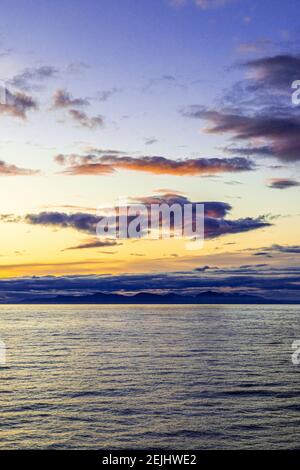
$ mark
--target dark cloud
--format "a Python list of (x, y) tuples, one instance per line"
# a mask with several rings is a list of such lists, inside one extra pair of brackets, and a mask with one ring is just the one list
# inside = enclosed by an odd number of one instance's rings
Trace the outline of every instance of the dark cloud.
[[(205, 238), (209, 239), (219, 237), (224, 235), (241, 233), (267, 227), (271, 225), (263, 216), (255, 218), (248, 218), (233, 220), (224, 217), (231, 211), (231, 206), (223, 202), (191, 202), (185, 197), (174, 193), (151, 197), (146, 197), (140, 198), (132, 202), (131, 208), (134, 208), (134, 204), (143, 204), (149, 209), (152, 204), (165, 204), (170, 207), (174, 204), (178, 204), (182, 207), (186, 204), (190, 204), (193, 210), (192, 219), (190, 222), (191, 227), (195, 227), (196, 221), (196, 204), (204, 204), (204, 230)], [(96, 234), (97, 223), (101, 221), (104, 217), (109, 217), (110, 213), (95, 215), (88, 213), (77, 213), (49, 212), (45, 211), (37, 214), (27, 214), (24, 219), (26, 223), (57, 228), (69, 228), (92, 235)], [(145, 215), (146, 218), (145, 222), (151, 229), (151, 220)], [(128, 223), (135, 219), (135, 215), (128, 216)], [(174, 216), (171, 214), (170, 223), (171, 229), (173, 226)], [(147, 233), (141, 232), (140, 237), (144, 237)], [(165, 224), (167, 220), (161, 220), (161, 224)], [(118, 211), (117, 214), (117, 228), (118, 226)], [(149, 210), (148, 216), (151, 214)]]
[(266, 89), (272, 88), (277, 90), (281, 90), (290, 93), (291, 85), (294, 80), (299, 80), (300, 74), (300, 55), (292, 55), (286, 54), (284, 55), (278, 55), (269, 57), (265, 57), (254, 60), (247, 61), (242, 65), (253, 73), (253, 77), (257, 85)]
[(268, 111), (269, 114), (273, 111), (275, 115), (299, 115), (298, 109), (292, 105), (291, 98), (292, 90), (291, 86), (294, 81), (299, 80), (300, 72), (300, 55), (285, 54), (287, 55), (266, 56), (255, 60), (250, 60), (239, 65), (239, 67), (246, 72), (246, 78), (236, 82), (232, 88), (226, 91), (221, 101), (222, 108), (235, 107), (241, 110), (247, 108), (248, 112), (253, 111)]
[(300, 300), (299, 290), (300, 276), (300, 267), (286, 267), (276, 268), (263, 264), (251, 264), (228, 268), (220, 268), (208, 267), (193, 271), (169, 273), (149, 273), (118, 275), (114, 276), (108, 275), (80, 275), (13, 278), (0, 280), (0, 298), (2, 302), (9, 301), (25, 301), (29, 298), (39, 298), (64, 295), (84, 295), (102, 292), (107, 293), (133, 293), (142, 292), (165, 293), (172, 292), (191, 295), (208, 291), (219, 292), (255, 294), (273, 300)]
[[(193, 105), (182, 110), (182, 114), (187, 117), (199, 119), (208, 122), (207, 133), (216, 134), (228, 134), (234, 144), (228, 146), (224, 149), (232, 155), (274, 157), (283, 162), (296, 162), (300, 160), (300, 108), (292, 104), (292, 82), (300, 78), (300, 55), (284, 54), (273, 56), (268, 56), (245, 62), (238, 66), (246, 71), (246, 78), (239, 81), (230, 89), (225, 91), (222, 98), (218, 104), (218, 108), (208, 109), (200, 105)], [(240, 141), (241, 145), (236, 143)]]
[(274, 178), (270, 180), (268, 185), (270, 188), (281, 189), (288, 189), (288, 188), (300, 186), (300, 183), (296, 180), (289, 178)]
[(256, 218), (247, 218), (235, 220), (220, 219), (210, 218), (205, 218), (205, 234), (206, 238), (215, 238), (227, 234), (241, 233), (262, 228), (267, 227), (271, 225), (264, 217), (258, 217)]
[(254, 253), (254, 256), (260, 256), (270, 258), (272, 258), (272, 255), (269, 253), (265, 251), (261, 251), (263, 252), (258, 252)]
[(272, 246), (263, 248), (264, 252), (269, 253), (269, 252), (291, 254), (300, 254), (300, 245), (282, 246), (283, 245), (273, 244)]
[[(144, 204), (149, 207), (152, 204), (167, 204), (170, 206), (174, 204), (178, 204), (182, 206), (185, 204), (191, 204), (191, 201), (185, 196), (181, 194), (173, 192), (165, 193), (164, 194), (151, 196), (141, 197), (133, 201), (135, 202)], [(206, 217), (215, 218), (223, 218), (231, 211), (232, 207), (230, 204), (223, 202), (218, 202), (210, 201), (208, 202), (199, 202), (199, 204), (204, 204), (204, 211)]]
[(51, 78), (55, 78), (58, 74), (58, 69), (52, 66), (39, 66), (41, 67), (28, 68), (16, 75), (8, 81), (8, 84), (19, 89), (27, 91), (37, 89), (40, 87), (40, 83), (45, 81)]
[(37, 214), (27, 214), (25, 217), (25, 222), (34, 225), (38, 225), (61, 228), (71, 228), (76, 230), (82, 232), (94, 235), (96, 234), (96, 226), (100, 219), (99, 217), (91, 214), (81, 212), (77, 213), (69, 214), (61, 212), (49, 212), (45, 211)]
[(6, 89), (3, 94), (3, 99), (0, 103), (0, 114), (5, 115), (4, 114), (12, 116), (17, 118), (26, 119), (28, 111), (37, 110), (38, 106), (37, 101), (33, 98), (25, 93), (19, 92), (14, 93)]
[(0, 176), (28, 176), (35, 175), (39, 173), (39, 170), (36, 170), (21, 168), (15, 165), (2, 161), (0, 161)]
[[(226, 215), (231, 211), (232, 207), (228, 203), (211, 201), (207, 202), (197, 202), (204, 205), (204, 225), (205, 239), (214, 238), (228, 234), (240, 233), (266, 227), (271, 225), (264, 217), (252, 218), (247, 218), (235, 220), (225, 219)], [(152, 204), (166, 204), (171, 207), (174, 204), (178, 204), (183, 207), (186, 204), (193, 204), (193, 211), (197, 203), (189, 201), (185, 196), (174, 193), (166, 193), (166, 194), (155, 196), (140, 198), (135, 202), (145, 204), (148, 208)], [(196, 221), (193, 219), (192, 224), (194, 225)], [(195, 211), (193, 213), (193, 217), (195, 217)]]
[(95, 153), (86, 155), (59, 155), (55, 157), (56, 162), (66, 167), (64, 173), (72, 175), (90, 175), (109, 174), (116, 170), (125, 170), (147, 172), (153, 174), (186, 175), (194, 176), (201, 175), (205, 175), (228, 172), (237, 172), (250, 171), (254, 169), (254, 165), (252, 161), (246, 158), (241, 157), (229, 158), (211, 158), (179, 159), (175, 160), (160, 156), (148, 156), (136, 157), (107, 154), (109, 155), (96, 155)]
[(300, 246), (285, 246), (275, 245), (274, 244), (273, 249), (281, 252), (282, 253), (296, 254), (300, 254)]
[(196, 268), (195, 271), (198, 272), (205, 272), (211, 270), (216, 270), (219, 268), (217, 267), (211, 267), (208, 265), (204, 265), (206, 266)]
[[(300, 117), (294, 116), (285, 116), (279, 117), (275, 114), (268, 114), (244, 115), (237, 112), (233, 113), (206, 109), (200, 106), (193, 106), (183, 111), (184, 115), (188, 117), (207, 120), (211, 125), (206, 130), (207, 133), (216, 134), (230, 134), (234, 140), (246, 141), (250, 142), (254, 140), (264, 140), (266, 144), (252, 148), (243, 148), (241, 153), (258, 154), (269, 156), (273, 156), (285, 162), (292, 162), (300, 160)], [(227, 147), (227, 151), (239, 151), (239, 149)]]
[[(239, 155), (248, 157), (253, 156), (272, 156), (273, 154), (271, 147), (265, 146), (261, 146), (257, 147), (253, 146), (249, 147), (238, 147), (228, 146), (223, 149), (223, 150), (228, 153), (233, 154), (239, 154)], [(280, 168), (279, 166), (276, 168)]]

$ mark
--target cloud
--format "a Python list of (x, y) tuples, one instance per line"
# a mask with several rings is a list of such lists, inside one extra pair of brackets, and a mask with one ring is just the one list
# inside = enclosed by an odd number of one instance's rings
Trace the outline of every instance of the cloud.
[(239, 52), (244, 53), (248, 53), (259, 52), (260, 50), (259, 46), (255, 43), (242, 43), (238, 45), (237, 50)]
[(194, 0), (195, 3), (197, 7), (198, 7), (205, 10), (208, 9), (221, 7), (226, 5), (232, 2), (234, 0)]
[[(179, 204), (180, 206), (184, 206), (184, 204), (191, 204), (192, 202), (185, 196), (175, 192), (170, 192), (159, 195), (141, 197), (134, 199), (133, 202), (144, 204), (148, 207), (152, 204), (167, 204), (170, 206), (174, 204)], [(204, 208), (205, 216), (213, 218), (223, 218), (231, 211), (232, 207), (230, 204), (223, 202), (208, 201), (199, 203), (200, 204), (204, 204)]]
[[(294, 162), (300, 160), (300, 117), (294, 116), (283, 116), (265, 113), (258, 113), (254, 115), (246, 115), (236, 112), (229, 112), (205, 109), (201, 106), (194, 105), (184, 110), (183, 114), (187, 117), (207, 120), (212, 125), (206, 129), (206, 133), (217, 134), (223, 134), (227, 133), (231, 135), (233, 139), (238, 140), (251, 142), (260, 141), (265, 141), (263, 145), (246, 148), (242, 148), (241, 153), (257, 154), (269, 156), (273, 156), (284, 162)], [(231, 149), (228, 146), (227, 151), (239, 152), (238, 148)]]
[(208, 265), (204, 265), (206, 266), (199, 267), (194, 270), (197, 272), (204, 272), (210, 270), (215, 270), (219, 268), (215, 267), (211, 267)]
[(272, 156), (273, 154), (271, 147), (266, 145), (264, 146), (260, 146), (238, 147), (228, 146), (223, 149), (226, 152), (232, 154), (240, 154), (240, 155), (249, 157), (250, 156)]
[(286, 54), (282, 55), (271, 56), (245, 62), (242, 66), (248, 68), (252, 74), (252, 78), (256, 80), (257, 85), (267, 89), (272, 88), (278, 90), (282, 90), (290, 93), (292, 81), (300, 79), (300, 55), (292, 55)]
[(254, 164), (249, 159), (240, 157), (232, 158), (208, 158), (186, 159), (171, 159), (160, 156), (148, 156), (136, 157), (116, 155), (96, 155), (95, 153), (86, 155), (66, 155), (60, 154), (55, 157), (56, 162), (66, 167), (64, 173), (71, 175), (102, 175), (111, 173), (117, 170), (124, 170), (145, 172), (153, 174), (185, 175), (194, 176), (231, 172), (240, 172), (254, 170)]
[(194, 227), (196, 222), (195, 213), (196, 204), (204, 204), (204, 230), (205, 238), (208, 239), (216, 238), (228, 234), (241, 233), (266, 227), (271, 225), (264, 217), (252, 218), (247, 218), (235, 220), (225, 219), (233, 207), (229, 203), (211, 201), (205, 202), (191, 202), (186, 197), (176, 193), (167, 193), (162, 195), (138, 198), (135, 202), (141, 203), (150, 208), (151, 204), (166, 204), (170, 207), (174, 204), (178, 204), (183, 207), (186, 204), (192, 204), (193, 208), (193, 217), (192, 224)]
[(80, 61), (76, 61), (78, 62), (71, 62), (66, 68), (66, 72), (71, 74), (74, 75), (82, 74), (82, 72), (84, 72), (90, 68), (90, 66), (84, 62)]
[[(272, 300), (292, 299), (299, 300), (300, 267), (285, 267), (277, 268), (264, 264), (255, 264), (224, 268), (207, 267), (203, 269), (188, 271), (181, 271), (170, 273), (148, 273), (117, 275), (79, 275), (57, 276), (30, 276), (19, 278), (8, 278), (0, 279), (0, 298), (2, 302), (9, 301), (25, 301), (30, 298), (41, 299), (52, 296), (69, 295), (78, 296), (102, 292), (107, 293), (119, 293), (130, 294), (143, 291), (162, 294), (172, 292), (191, 295), (207, 291), (250, 294), (256, 294)], [(65, 263), (75, 267), (80, 267), (80, 262)], [(54, 266), (49, 265), (42, 265), (49, 269)], [(83, 266), (87, 261), (82, 261)], [(4, 269), (10, 269), (11, 265)], [(12, 269), (16, 269), (15, 264)]]
[(273, 252), (289, 254), (300, 254), (300, 245), (283, 246), (278, 244), (274, 244), (271, 246), (262, 248), (263, 251), (258, 253), (267, 252), (265, 253)]
[(22, 221), (22, 217), (21, 216), (17, 216), (13, 214), (0, 214), (0, 221), (4, 223), (17, 223)]
[[(220, 103), (220, 107), (224, 109), (233, 108), (238, 109), (240, 113), (245, 114), (246, 111), (249, 114), (259, 113), (272, 114), (276, 116), (299, 116), (299, 108), (292, 105), (292, 82), (299, 80), (300, 72), (300, 55), (286, 54), (279, 55), (269, 55), (240, 63), (234, 65), (234, 67), (245, 72), (245, 77), (235, 83), (230, 89), (226, 91)], [(245, 44), (241, 47), (241, 51), (249, 52), (265, 48), (277, 47), (276, 43), (268, 40), (261, 40), (253, 43)]]
[(271, 224), (267, 222), (264, 217), (259, 217), (255, 218), (247, 218), (235, 220), (229, 220), (210, 218), (205, 218), (205, 238), (214, 238), (218, 237), (222, 235), (230, 234), (241, 233), (258, 229), (270, 226)]
[(300, 254), (300, 246), (287, 246), (273, 245), (273, 249), (282, 253), (296, 254)]
[(90, 104), (86, 98), (75, 98), (65, 89), (59, 89), (54, 93), (53, 97), (52, 110), (66, 109), (69, 117), (78, 124), (82, 127), (93, 129), (99, 127), (103, 127), (104, 123), (104, 118), (100, 115), (90, 117), (85, 111), (77, 109)]
[(84, 62), (80, 61), (76, 61), (78, 62), (73, 62), (69, 64), (68, 65), (66, 68), (67, 73), (73, 74), (75, 75), (80, 74), (90, 68), (90, 66)]
[(112, 173), (114, 170), (110, 165), (95, 162), (96, 159), (94, 155), (81, 157), (76, 155), (67, 155), (59, 154), (54, 157), (54, 161), (60, 165), (67, 166), (67, 169), (62, 172), (64, 173), (74, 175), (103, 175)]
[(69, 116), (81, 126), (86, 128), (93, 129), (99, 127), (103, 127), (104, 123), (104, 119), (102, 116), (98, 115), (93, 117), (89, 117), (85, 112), (74, 109), (70, 109), (68, 113), (69, 113)]
[(44, 211), (37, 214), (27, 214), (24, 219), (25, 222), (34, 225), (38, 225), (61, 228), (71, 228), (76, 230), (80, 232), (91, 234), (96, 234), (96, 226), (99, 220), (99, 216), (91, 215), (93, 214), (79, 212), (79, 213), (68, 214), (63, 212), (54, 212)]
[(17, 166), (12, 164), (8, 164), (7, 162), (1, 161), (0, 162), (0, 176), (28, 176), (35, 175), (39, 173), (39, 170), (36, 170), (21, 168)]
[[(199, 8), (203, 10), (213, 9), (215, 8), (222, 7), (230, 3), (235, 0), (191, 0), (191, 4), (192, 3)], [(186, 4), (190, 3), (190, 0), (170, 0), (170, 4), (174, 6), (183, 6)]]
[(109, 247), (116, 246), (120, 244), (115, 240), (105, 240), (93, 239), (89, 239), (84, 242), (78, 245), (67, 248), (62, 251), (71, 250), (78, 250), (85, 249)]
[(39, 84), (42, 82), (47, 80), (51, 78), (55, 78), (58, 74), (58, 69), (52, 66), (41, 66), (39, 67), (27, 68), (22, 72), (16, 75), (9, 80), (8, 84), (19, 89), (27, 91), (37, 89), (39, 89)]
[(147, 145), (152, 145), (158, 142), (158, 141), (159, 140), (154, 137), (150, 138), (145, 139), (145, 140), (144, 144)]
[(169, 0), (170, 5), (175, 6), (182, 6), (186, 4), (187, 0)]
[[(192, 219), (190, 222), (191, 226), (195, 226), (196, 220), (196, 204), (204, 204), (204, 225), (205, 237), (210, 239), (229, 234), (236, 234), (272, 226), (263, 216), (255, 218), (244, 218), (233, 220), (226, 218), (232, 208), (228, 203), (212, 201), (210, 202), (191, 202), (185, 197), (175, 193), (148, 197), (142, 197), (130, 202), (132, 209), (137, 204), (143, 204), (150, 210), (151, 204), (166, 204), (170, 207), (174, 204), (178, 204), (182, 207), (186, 204), (192, 205), (193, 211)], [(53, 212), (45, 211), (37, 214), (27, 214), (24, 219), (25, 223), (58, 228), (69, 228), (95, 236), (97, 224), (105, 217), (109, 217), (110, 213), (95, 215), (88, 213), (73, 213), (69, 214), (62, 212)], [(145, 221), (151, 230), (151, 212), (149, 211)], [(135, 218), (135, 214), (128, 216), (128, 224)], [(144, 232), (140, 234), (142, 238), (148, 232)], [(174, 219), (171, 216), (171, 227)], [(117, 228), (118, 226), (118, 211), (117, 213)], [(165, 219), (160, 223), (166, 223)]]
[[(209, 125), (204, 129), (207, 133), (216, 134), (228, 134), (234, 144), (228, 146), (224, 149), (231, 155), (272, 157), (286, 163), (300, 161), (300, 120), (299, 107), (292, 105), (291, 96), (292, 92), (291, 87), (292, 82), (300, 78), (300, 56), (287, 54), (283, 55), (268, 56), (241, 63), (238, 67), (246, 71), (246, 78), (235, 83), (233, 87), (225, 92), (219, 103), (219, 108), (210, 109), (200, 105), (194, 105), (187, 107), (181, 111), (183, 116), (206, 121)], [(237, 144), (239, 140), (241, 145)]]
[(261, 256), (269, 258), (272, 258), (272, 255), (265, 251), (261, 251), (263, 252), (258, 252), (254, 253), (254, 256)]
[(122, 150), (110, 149), (111, 148), (105, 149), (91, 147), (87, 147), (86, 152), (89, 154), (87, 155), (96, 154), (100, 156), (113, 156), (111, 157), (121, 156), (125, 154), (127, 154), (128, 153)]
[(52, 109), (58, 109), (72, 107), (89, 105), (89, 101), (87, 99), (83, 98), (73, 98), (71, 94), (65, 89), (60, 89), (56, 90), (53, 96), (53, 102)]
[(96, 99), (101, 102), (105, 102), (114, 95), (122, 91), (120, 88), (114, 87), (113, 88), (105, 90), (99, 91), (97, 94)]
[(281, 189), (287, 189), (293, 187), (300, 186), (300, 183), (297, 181), (293, 179), (289, 178), (274, 178), (270, 180), (268, 185), (270, 188)]
[(243, 53), (256, 53), (265, 51), (266, 49), (274, 47), (276, 45), (271, 41), (266, 39), (262, 39), (252, 42), (242, 43), (238, 45), (237, 50), (238, 52)]
[(14, 49), (10, 48), (3, 49), (1, 46), (0, 53), (0, 58), (4, 58), (9, 56), (13, 53)]
[(22, 92), (18, 92), (14, 93), (6, 89), (4, 92), (4, 99), (0, 103), (0, 115), (3, 114), (9, 115), (16, 118), (25, 119), (27, 118), (27, 111), (38, 110), (38, 105), (36, 100), (30, 96)]

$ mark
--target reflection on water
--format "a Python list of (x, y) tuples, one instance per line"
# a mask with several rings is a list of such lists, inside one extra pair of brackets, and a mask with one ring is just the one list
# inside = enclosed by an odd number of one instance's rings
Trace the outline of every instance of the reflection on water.
[(292, 341), (300, 338), (300, 323), (299, 306), (158, 306), (0, 306), (0, 339), (7, 344), (7, 366), (0, 368), (0, 448), (119, 448), (203, 449), (218, 448), (297, 448), (300, 442), (300, 367), (291, 364)]

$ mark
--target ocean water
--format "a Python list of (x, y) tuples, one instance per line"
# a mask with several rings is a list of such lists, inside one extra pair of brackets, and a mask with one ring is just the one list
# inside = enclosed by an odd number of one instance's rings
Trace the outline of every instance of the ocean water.
[(0, 449), (151, 449), (300, 449), (300, 367), (291, 364), (292, 342), (300, 338), (300, 308), (296, 306), (59, 306), (0, 306), (0, 338), (7, 345), (7, 365), (0, 368)]

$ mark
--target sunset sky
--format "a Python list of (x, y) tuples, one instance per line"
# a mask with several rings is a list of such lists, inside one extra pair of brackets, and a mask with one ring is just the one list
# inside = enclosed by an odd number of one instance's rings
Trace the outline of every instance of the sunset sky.
[[(0, 299), (11, 299), (19, 292), (39, 290), (60, 293), (71, 287), (72, 292), (162, 290), (202, 291), (208, 289), (243, 292), (299, 299), (300, 270), (299, 265), (300, 107), (292, 104), (292, 82), (300, 78), (300, 60), (299, 1), (263, 0), (34, 0), (2, 0), (0, 19), (0, 77), (6, 99), (0, 105), (1, 137), (0, 187), (1, 205)], [(146, 202), (157, 196), (157, 201), (200, 202), (205, 204), (206, 239), (202, 250), (188, 251), (184, 240), (127, 240), (104, 242), (96, 237), (95, 228), (101, 205), (116, 205), (120, 197)]]

